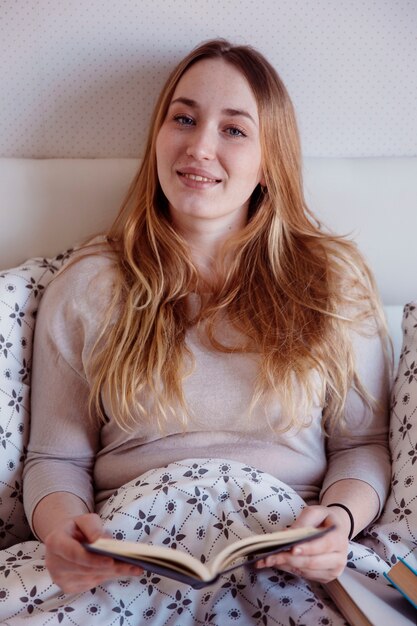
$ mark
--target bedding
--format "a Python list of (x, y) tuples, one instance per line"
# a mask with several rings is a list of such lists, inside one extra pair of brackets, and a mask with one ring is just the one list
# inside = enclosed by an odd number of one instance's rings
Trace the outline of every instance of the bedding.
[(22, 468), (29, 431), (29, 401), (32, 342), (37, 308), (41, 297), (45, 288), (53, 276), (71, 255), (71, 249), (50, 259), (38, 258), (31, 259), (21, 266), (0, 272), (0, 457), (0, 549), (29, 538), (31, 534), (23, 509), (22, 487)]
[[(1, 624), (22, 625), (30, 618), (33, 624), (60, 623), (67, 624), (174, 624), (178, 626), (189, 624), (254, 624), (330, 624), (334, 626), (345, 623), (321, 587), (271, 568), (258, 573), (246, 567), (220, 580), (216, 587), (198, 591), (148, 573), (137, 579), (116, 581), (76, 596), (64, 596), (50, 580), (44, 565), (43, 546), (32, 537), (23, 509), (21, 472), (29, 430), (29, 400), (32, 338), (39, 301), (46, 286), (71, 254), (70, 250), (51, 259), (31, 259), (21, 266), (0, 273), (0, 546), (0, 614)], [(101, 513), (106, 526), (115, 537), (174, 544), (207, 559), (231, 537), (235, 539), (251, 531), (276, 530), (292, 522), (303, 506), (301, 498), (283, 483), (259, 471), (225, 459), (191, 460), (149, 472), (124, 486), (110, 498)], [(417, 566), (417, 479), (415, 472), (417, 457), (417, 303), (410, 303), (404, 308), (403, 327), (404, 340), (393, 390), (390, 443), (393, 460), (392, 489), (381, 517), (350, 545), (349, 566), (373, 580), (380, 581), (383, 573), (401, 555)]]
[(403, 343), (392, 391), (390, 426), (390, 448), (392, 460), (391, 492), (385, 504), (383, 512), (378, 521), (365, 531), (363, 543), (373, 549), (388, 563), (395, 564), (399, 556), (404, 557), (415, 569), (417, 565), (417, 301), (405, 304), (402, 324), (403, 336)]
[[(200, 590), (145, 571), (142, 576), (113, 581), (81, 594), (64, 595), (51, 581), (43, 562), (43, 546), (34, 540), (4, 550), (0, 559), (1, 580), (0, 585), (0, 616), (5, 626), (15, 626), (26, 623), (28, 616), (34, 626), (55, 623), (83, 626), (90, 624), (135, 626), (139, 624), (185, 626), (204, 624), (213, 626), (238, 625), (309, 624), (340, 626), (346, 623), (320, 586), (272, 568), (257, 571), (246, 566), (224, 576), (214, 585)], [(271, 531), (285, 528), (295, 520), (304, 504), (297, 493), (275, 478), (254, 468), (223, 459), (189, 459), (150, 471), (120, 488), (108, 501), (101, 513), (105, 528), (114, 538), (151, 542), (186, 551), (207, 562), (231, 540), (242, 538), (253, 532)], [(358, 543), (350, 542), (349, 565), (377, 581), (388, 568), (387, 564), (372, 551)]]

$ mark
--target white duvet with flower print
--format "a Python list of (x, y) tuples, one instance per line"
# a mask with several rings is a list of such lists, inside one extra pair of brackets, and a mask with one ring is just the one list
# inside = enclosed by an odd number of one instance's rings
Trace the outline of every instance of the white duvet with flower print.
[[(0, 609), (1, 625), (12, 626), (29, 623), (34, 625), (59, 624), (77, 626), (95, 625), (136, 626), (144, 624), (155, 626), (233, 625), (338, 626), (346, 623), (320, 586), (273, 568), (257, 570), (247, 566), (223, 576), (212, 586), (199, 590), (149, 572), (137, 577), (113, 581), (79, 594), (65, 595), (52, 583), (45, 567), (43, 545), (30, 540), (2, 551), (0, 563)], [(108, 501), (101, 512), (105, 527), (115, 538), (149, 542), (185, 551), (207, 563), (228, 543), (252, 534), (282, 529), (292, 524), (304, 506), (303, 500), (288, 486), (271, 476), (237, 462), (218, 459), (190, 459), (150, 471), (119, 489)], [(365, 575), (378, 580), (388, 566), (370, 549), (352, 541), (348, 564)]]

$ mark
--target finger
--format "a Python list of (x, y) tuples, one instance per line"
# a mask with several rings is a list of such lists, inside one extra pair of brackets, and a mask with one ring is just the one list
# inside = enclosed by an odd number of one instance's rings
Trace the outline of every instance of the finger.
[(349, 546), (349, 542), (345, 534), (336, 532), (334, 532), (312, 541), (303, 543), (293, 547), (287, 554), (291, 554), (293, 556), (298, 556), (302, 555), (307, 556), (311, 556), (319, 554), (324, 554), (336, 552), (344, 555), (348, 553)]
[(298, 570), (294, 568), (288, 568), (281, 571), (285, 571), (293, 575), (298, 577), (303, 578), (309, 581), (316, 582), (324, 584), (336, 579), (341, 573), (341, 571), (335, 570), (315, 570), (311, 571), (305, 570)]
[(68, 559), (56, 554), (47, 554), (47, 558), (50, 562), (50, 564), (54, 570), (62, 571), (67, 575), (73, 572), (80, 575), (101, 575), (109, 578), (113, 578), (120, 575), (127, 576), (143, 574), (143, 568), (116, 560), (110, 557), (104, 557), (105, 565), (97, 567), (95, 563), (91, 566), (89, 562), (81, 563)]
[(90, 590), (108, 581), (109, 579), (103, 576), (86, 576), (80, 575), (66, 576), (61, 574), (53, 579), (55, 584), (56, 584), (66, 593), (78, 593)]
[(310, 557), (293, 557), (289, 556), (286, 561), (283, 562), (276, 557), (272, 556), (266, 559), (266, 566), (273, 567), (312, 579), (323, 578), (323, 572), (327, 572), (326, 578), (331, 579), (341, 574), (346, 565), (346, 555), (335, 552), (328, 554), (322, 554)]
[[(114, 562), (112, 558), (100, 555), (90, 553), (77, 541), (71, 538), (66, 537), (62, 538), (62, 534), (57, 534), (59, 533), (48, 536), (45, 542), (46, 548), (46, 563), (49, 570), (48, 561), (53, 562), (53, 559), (60, 559), (69, 563), (68, 567), (76, 565), (87, 568), (100, 569), (112, 568)], [(62, 563), (63, 567), (66, 564)]]
[(301, 563), (305, 563), (307, 559), (314, 557), (322, 556), (326, 558), (330, 555), (335, 555), (344, 562), (346, 562), (349, 546), (349, 542), (344, 534), (337, 534), (336, 531), (333, 538), (330, 534), (315, 540), (299, 544), (288, 551), (283, 551), (260, 560), (255, 565), (256, 568), (269, 567), (282, 567), (285, 565), (291, 564), (297, 567)]
[[(277, 566), (270, 565), (273, 567), (275, 567), (281, 571), (286, 572), (294, 576), (305, 578), (309, 580), (324, 583), (328, 582), (335, 579), (339, 575), (340, 575), (344, 568), (333, 568), (327, 569), (327, 567), (322, 569), (305, 569), (297, 568), (289, 564)], [(259, 562), (256, 567), (265, 567)]]
[(320, 505), (313, 505), (305, 507), (295, 521), (291, 526), (291, 528), (299, 528), (307, 526), (317, 527), (320, 526), (329, 515), (329, 509)]
[(80, 567), (68, 561), (58, 558), (53, 558), (53, 563), (48, 568), (54, 582), (67, 592), (73, 592), (79, 589), (89, 589), (108, 580), (113, 580), (119, 578), (127, 578), (133, 576), (143, 575), (143, 570), (139, 567), (127, 564), (121, 564), (113, 563), (111, 568), (105, 569), (101, 568), (100, 570)]
[[(348, 532), (346, 532), (346, 524), (341, 523), (340, 515), (336, 514), (335, 510), (321, 505), (312, 505), (304, 509), (292, 526), (292, 528), (300, 528), (306, 526), (329, 528), (333, 527), (340, 530), (348, 537)], [(331, 533), (325, 537), (333, 537), (335, 533)], [(343, 515), (343, 523), (345, 520)]]
[(83, 535), (85, 541), (89, 543), (93, 542), (100, 537), (104, 535), (104, 531), (102, 521), (100, 517), (94, 513), (89, 513), (89, 514), (78, 516), (75, 520), (76, 525)]
[(141, 567), (124, 563), (115, 562), (115, 571), (118, 576), (134, 576), (143, 575), (144, 569)]
[(331, 529), (329, 532), (317, 538), (307, 541), (299, 543), (287, 552), (280, 553), (284, 555), (289, 553), (293, 555), (311, 555), (336, 551), (337, 552), (347, 553), (349, 544), (348, 538), (345, 532), (333, 523), (333, 521), (330, 516), (324, 520), (322, 527)]
[(340, 566), (338, 567), (328, 568), (326, 567), (322, 569), (311, 569), (295, 570), (295, 573), (309, 580), (318, 582), (325, 583), (335, 579), (342, 574), (345, 566)]
[(313, 555), (313, 556), (290, 556), (287, 561), (283, 563), (276, 563), (276, 565), (284, 567), (287, 566), (295, 569), (304, 571), (323, 570), (327, 569), (332, 570), (335, 568), (339, 568), (344, 566), (346, 562), (346, 557), (338, 552), (333, 552), (333, 553)]
[(73, 575), (79, 577), (80, 579), (95, 578), (99, 580), (107, 580), (142, 575), (144, 570), (136, 566), (125, 564), (121, 565), (116, 563), (112, 568), (98, 572), (96, 569), (72, 570), (66, 570), (66, 575), (71, 576)]
[(106, 579), (117, 578), (118, 574), (114, 570), (84, 568), (79, 566), (75, 566), (71, 563), (64, 560), (54, 559), (50, 562), (47, 562), (48, 569), (53, 580), (62, 587), (62, 582), (77, 580), (81, 582), (88, 578), (95, 578)]
[(306, 568), (298, 568), (289, 564), (284, 564), (286, 565), (274, 566), (279, 570), (313, 581), (325, 583), (335, 579), (344, 571), (344, 565), (336, 565), (333, 567), (328, 567), (327, 565), (321, 569), (313, 568), (314, 569)]

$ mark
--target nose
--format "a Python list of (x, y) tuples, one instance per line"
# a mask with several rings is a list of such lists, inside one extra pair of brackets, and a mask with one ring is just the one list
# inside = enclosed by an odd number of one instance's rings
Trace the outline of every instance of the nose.
[(216, 135), (214, 130), (207, 125), (202, 125), (195, 128), (192, 133), (189, 134), (188, 139), (188, 145), (186, 151), (187, 156), (189, 156), (199, 160), (210, 160), (214, 158), (216, 153)]

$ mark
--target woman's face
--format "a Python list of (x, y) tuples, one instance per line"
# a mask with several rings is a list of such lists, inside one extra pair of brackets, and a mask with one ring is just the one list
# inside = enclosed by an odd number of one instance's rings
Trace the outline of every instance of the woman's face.
[(169, 203), (170, 213), (174, 223), (179, 226), (197, 226), (203, 228), (210, 223), (224, 231), (231, 231), (241, 227), (246, 223), (249, 200), (254, 189), (262, 179), (258, 109), (254, 95), (244, 76), (232, 65), (220, 59), (205, 59), (193, 65), (181, 78), (174, 92), (166, 118), (158, 134), (156, 146), (157, 167), (160, 184)]

